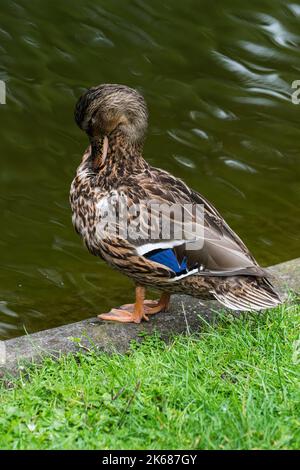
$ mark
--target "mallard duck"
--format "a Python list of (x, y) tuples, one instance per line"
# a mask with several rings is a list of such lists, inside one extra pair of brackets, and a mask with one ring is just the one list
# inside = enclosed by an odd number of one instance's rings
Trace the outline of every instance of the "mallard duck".
[[(73, 225), (82, 238), (89, 251), (132, 279), (135, 284), (135, 303), (121, 306), (98, 316), (103, 320), (140, 323), (143, 319), (148, 320), (148, 316), (167, 310), (172, 293), (186, 294), (202, 299), (216, 299), (223, 305), (234, 310), (260, 310), (275, 306), (282, 301), (271, 283), (268, 273), (260, 267), (245, 245), (210, 202), (183, 182), (166, 171), (150, 166), (142, 156), (143, 145), (147, 127), (148, 113), (145, 101), (139, 92), (124, 85), (112, 84), (102, 84), (86, 91), (77, 102), (75, 109), (75, 120), (78, 126), (87, 133), (90, 144), (84, 154), (71, 186), (70, 197)], [(168, 208), (175, 204), (191, 215), (192, 220), (200, 230), (193, 238), (184, 221), (182, 235), (175, 237), (174, 227), (167, 236), (162, 235), (161, 220), (157, 204)], [(125, 222), (132, 225), (136, 218), (131, 209), (139, 205), (151, 219), (143, 233), (148, 235), (136, 237), (120, 229), (120, 211), (121, 201), (126, 201)], [(161, 298), (157, 301), (144, 300), (147, 286), (161, 291)], [(196, 220), (195, 210), (198, 206), (203, 208), (201, 221)], [(149, 228), (159, 228), (155, 237), (149, 237)], [(118, 216), (112, 221), (107, 222), (110, 212)], [(173, 226), (178, 223), (178, 218), (169, 216)]]

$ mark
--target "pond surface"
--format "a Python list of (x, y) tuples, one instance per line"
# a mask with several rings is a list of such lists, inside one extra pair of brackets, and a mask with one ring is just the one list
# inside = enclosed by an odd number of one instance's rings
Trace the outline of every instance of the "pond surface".
[(87, 143), (86, 137), (73, 122), (73, 106), (84, 89), (104, 82), (123, 83), (137, 88), (145, 95), (150, 111), (150, 125), (144, 153), (149, 162), (173, 172), (210, 199), (244, 240), (262, 265), (273, 264), (299, 256), (300, 148), (300, 106), (291, 103), (292, 82), (300, 77), (300, 3), (274, 0), (242, 1), (185, 1), (63, 0), (2, 0), (0, 28), (0, 78), (7, 83), (7, 105), (0, 105), (0, 141), (1, 163), (0, 185), (1, 225), (0, 250), (0, 339), (7, 338), (87, 318), (133, 299), (133, 289), (130, 281), (87, 253), (72, 227), (68, 196), (70, 183)]

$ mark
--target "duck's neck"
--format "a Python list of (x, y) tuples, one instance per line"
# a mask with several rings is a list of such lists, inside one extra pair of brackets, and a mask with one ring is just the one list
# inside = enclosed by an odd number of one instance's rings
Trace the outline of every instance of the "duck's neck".
[(90, 164), (94, 172), (96, 172), (102, 178), (110, 179), (134, 173), (134, 172), (142, 170), (148, 166), (142, 156), (142, 144), (130, 142), (127, 136), (119, 129), (114, 130), (110, 135), (99, 138), (92, 137), (91, 142), (91, 151)]

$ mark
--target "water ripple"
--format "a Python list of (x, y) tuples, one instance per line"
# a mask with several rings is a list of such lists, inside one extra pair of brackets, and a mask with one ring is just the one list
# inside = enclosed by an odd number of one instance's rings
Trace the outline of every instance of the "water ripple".
[(299, 255), (299, 208), (300, 152), (299, 107), (291, 103), (291, 83), (300, 77), (299, 28), (300, 8), (296, 1), (264, 0), (252, 4), (230, 0), (219, 5), (211, 1), (197, 14), (194, 1), (176, 2), (169, 0), (137, 0), (133, 2), (90, 0), (67, 1), (53, 0), (43, 2), (43, 8), (36, 8), (36, 2), (8, 0), (1, 3), (0, 50), (1, 54), (0, 79), (5, 80), (7, 88), (7, 104), (0, 107), (0, 147), (2, 168), (0, 176), (0, 210), (2, 215), (0, 249), (0, 339), (24, 333), (24, 326), (30, 332), (82, 319), (128, 301), (129, 281), (86, 252), (72, 227), (68, 195), (70, 183), (87, 143), (87, 137), (75, 126), (73, 118), (74, 104), (82, 92), (90, 86), (106, 82), (123, 83), (138, 89), (144, 94), (150, 110), (149, 131), (144, 154), (150, 163), (173, 172), (214, 203), (263, 264), (273, 264)]

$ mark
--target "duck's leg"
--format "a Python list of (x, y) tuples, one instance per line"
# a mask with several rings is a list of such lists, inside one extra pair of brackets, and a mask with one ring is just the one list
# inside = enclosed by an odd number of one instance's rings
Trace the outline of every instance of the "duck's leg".
[[(147, 314), (154, 314), (168, 310), (170, 299), (170, 294), (166, 292), (163, 292), (159, 300), (144, 300), (144, 309)], [(125, 304), (118, 308), (120, 309), (132, 312), (134, 311), (135, 304)]]
[(163, 292), (159, 300), (160, 301), (156, 301), (152, 302), (152, 305), (148, 304), (149, 305), (145, 305), (145, 310), (147, 314), (155, 314), (161, 312), (165, 312), (168, 310), (170, 301), (170, 294), (166, 292)]
[(145, 288), (137, 285), (135, 290), (136, 296), (136, 301), (134, 305), (133, 311), (123, 309), (123, 308), (116, 309), (112, 309), (110, 312), (99, 315), (98, 316), (100, 319), (105, 320), (121, 322), (126, 323), (132, 322), (136, 323), (140, 323), (144, 318), (147, 322), (149, 320), (145, 313), (144, 301), (145, 299)]

